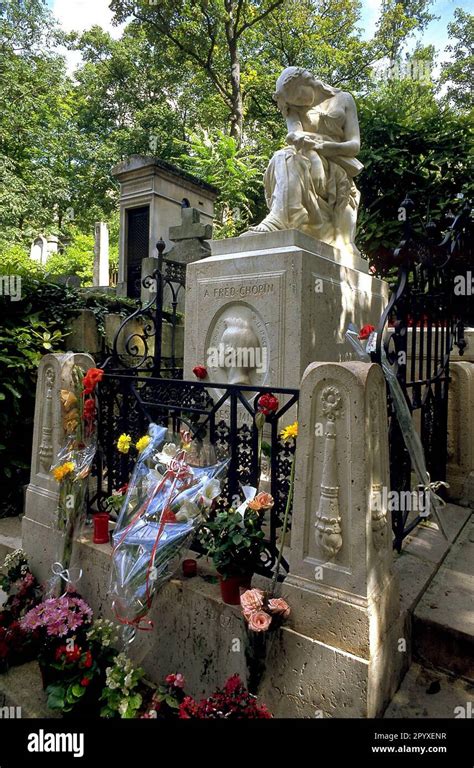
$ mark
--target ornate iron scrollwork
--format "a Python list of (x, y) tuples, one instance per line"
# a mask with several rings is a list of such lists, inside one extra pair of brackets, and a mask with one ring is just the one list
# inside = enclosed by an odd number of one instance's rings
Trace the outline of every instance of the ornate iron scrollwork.
[[(455, 344), (462, 356), (466, 344), (464, 337), (464, 324), (472, 313), (467, 296), (455, 296), (454, 283), (457, 274), (464, 265), (472, 264), (473, 226), (471, 204), (464, 204), (460, 213), (452, 218), (452, 224), (443, 236), (441, 225), (428, 221), (422, 234), (415, 232), (412, 222), (414, 204), (407, 196), (399, 208), (405, 212), (404, 232), (399, 247), (395, 249), (393, 261), (398, 267), (398, 276), (387, 307), (380, 320), (377, 330), (377, 348), (371, 359), (380, 363), (383, 349), (396, 374), (411, 411), (420, 411), (421, 436), (430, 475), (438, 480), (445, 480), (447, 456), (447, 414), (450, 354)], [(391, 486), (394, 491), (410, 490), (411, 463), (395, 413), (388, 395)], [(394, 512), (392, 522), (395, 534), (395, 547), (400, 551), (404, 537), (423, 518), (419, 516), (409, 522), (407, 512)]]

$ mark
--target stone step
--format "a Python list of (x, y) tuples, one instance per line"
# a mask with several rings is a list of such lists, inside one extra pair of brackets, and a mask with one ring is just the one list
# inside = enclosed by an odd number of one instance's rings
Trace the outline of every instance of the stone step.
[(441, 566), (416, 606), (413, 615), (413, 648), (415, 657), (425, 665), (449, 672), (474, 682), (474, 514), (469, 519), (448, 553)]
[(429, 669), (418, 663), (413, 663), (406, 675), (400, 687), (387, 708), (384, 717), (388, 719), (421, 718), (474, 718), (474, 686), (463, 680), (446, 674), (438, 670)]
[(10, 517), (0, 519), (0, 565), (2, 564), (6, 555), (21, 547), (21, 517)]
[(0, 675), (0, 715), (4, 720), (10, 717), (33, 718), (59, 718), (60, 714), (48, 709), (46, 696), (43, 689), (41, 673), (37, 662), (33, 661), (16, 667), (12, 667), (8, 672)]

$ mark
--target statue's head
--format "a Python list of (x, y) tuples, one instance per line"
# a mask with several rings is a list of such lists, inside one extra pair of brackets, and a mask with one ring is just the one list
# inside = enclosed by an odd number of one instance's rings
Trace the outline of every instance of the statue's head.
[(324, 97), (329, 98), (335, 94), (336, 90), (319, 80), (305, 68), (292, 66), (285, 69), (279, 77), (276, 84), (276, 90), (273, 97), (281, 111), (285, 114), (290, 106), (301, 108), (309, 108), (314, 104), (316, 92), (320, 91)]

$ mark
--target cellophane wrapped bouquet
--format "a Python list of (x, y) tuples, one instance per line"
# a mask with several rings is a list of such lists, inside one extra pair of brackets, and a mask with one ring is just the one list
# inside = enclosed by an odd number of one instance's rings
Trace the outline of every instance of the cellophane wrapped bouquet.
[(88, 479), (96, 451), (97, 435), (96, 422), (97, 418), (96, 387), (105, 373), (101, 369), (91, 368), (85, 373), (79, 366), (73, 364), (74, 356), (70, 353), (66, 357), (63, 367), (62, 376), (66, 383), (60, 393), (62, 421), (64, 441), (51, 468), (51, 472), (59, 487), (59, 497), (57, 515), (57, 544), (56, 561), (52, 566), (53, 577), (50, 582), (48, 591), (54, 594), (80, 579), (80, 569), (72, 568), (74, 545), (86, 516), (86, 498)]
[(140, 454), (129, 484), (113, 535), (113, 550), (111, 570), (110, 592), (116, 617), (123, 624), (134, 629), (149, 629), (154, 625), (147, 617), (155, 594), (166, 583), (178, 566), (182, 555), (189, 546), (198, 528), (206, 519), (215, 498), (220, 494), (222, 477), (228, 461), (205, 466), (193, 466), (193, 452), (189, 450), (191, 437), (188, 432), (177, 442), (165, 443), (166, 428), (151, 424), (148, 431), (149, 443)]

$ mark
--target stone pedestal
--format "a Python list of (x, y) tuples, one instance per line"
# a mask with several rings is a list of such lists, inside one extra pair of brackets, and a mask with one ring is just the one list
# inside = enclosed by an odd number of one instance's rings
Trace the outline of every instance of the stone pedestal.
[(450, 375), (448, 413), (448, 448), (447, 481), (450, 485), (448, 492), (449, 497), (469, 506), (474, 505), (474, 364), (470, 362), (451, 362), (450, 367)]
[(58, 550), (59, 540), (55, 524), (59, 499), (58, 484), (53, 477), (50, 470), (65, 439), (62, 422), (60, 390), (71, 387), (70, 377), (72, 366), (77, 365), (86, 370), (94, 365), (94, 360), (89, 354), (46, 354), (39, 364), (37, 381), (30, 482), (26, 491), (25, 512), (22, 523), (22, 546), (26, 553), (32, 570), (40, 581), (47, 581), (51, 576), (51, 568)]
[[(351, 710), (361, 716), (375, 717), (380, 715), (398, 684), (406, 653), (400, 652), (398, 641), (404, 638), (400, 614), (398, 585), (392, 571), (392, 539), (384, 491), (389, 491), (389, 473), (385, 383), (381, 369), (376, 365), (355, 362), (339, 364), (317, 363), (309, 366), (302, 380), (298, 412), (299, 430), (296, 455), (296, 489), (292, 520), (290, 571), (282, 591), (292, 607), (291, 625), (297, 633), (311, 639), (313, 646), (307, 674), (311, 679), (311, 699), (323, 713), (339, 716)], [(340, 670), (347, 668), (351, 673), (345, 682)], [(319, 674), (312, 668), (318, 659)]]
[[(305, 368), (313, 361), (340, 361), (353, 359), (353, 351), (343, 337), (350, 321), (360, 326), (370, 323), (377, 324), (388, 299), (388, 287), (386, 283), (368, 274), (367, 263), (359, 257), (351, 257), (296, 230), (289, 230), (211, 242), (212, 256), (187, 265), (185, 356), (185, 378), (193, 378), (192, 369), (197, 363), (207, 366), (210, 380), (216, 382), (298, 388)], [(233, 357), (243, 350), (242, 359), (233, 366), (224, 360), (226, 349)]]

